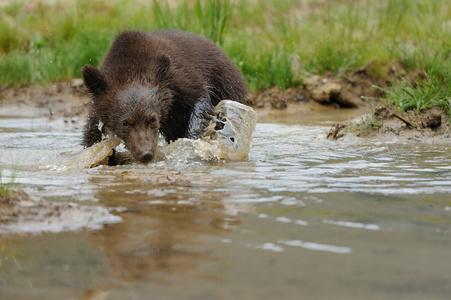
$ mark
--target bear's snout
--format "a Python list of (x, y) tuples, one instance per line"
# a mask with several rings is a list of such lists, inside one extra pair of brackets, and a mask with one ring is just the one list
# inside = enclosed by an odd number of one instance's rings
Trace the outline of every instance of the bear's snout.
[(148, 163), (152, 161), (155, 155), (156, 150), (158, 145), (158, 129), (147, 129), (139, 127), (137, 128), (131, 128), (131, 131), (124, 135), (125, 146), (130, 152), (136, 161), (143, 163)]
[(141, 152), (139, 156), (139, 161), (143, 163), (147, 163), (151, 161), (153, 161), (152, 160), (154, 156), (154, 152), (149, 150), (148, 150)]

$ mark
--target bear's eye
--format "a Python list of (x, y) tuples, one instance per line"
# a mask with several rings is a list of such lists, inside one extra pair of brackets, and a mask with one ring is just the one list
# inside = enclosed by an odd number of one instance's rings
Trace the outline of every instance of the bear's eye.
[(146, 125), (149, 126), (154, 126), (156, 122), (156, 118), (157, 117), (153, 116), (149, 118), (148, 118), (146, 122)]
[(122, 124), (124, 127), (127, 127), (129, 124), (127, 120), (124, 120)]

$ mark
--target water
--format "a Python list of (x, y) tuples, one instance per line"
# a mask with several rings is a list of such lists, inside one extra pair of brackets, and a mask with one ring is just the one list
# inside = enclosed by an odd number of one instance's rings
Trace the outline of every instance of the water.
[(359, 139), (325, 140), (328, 122), (301, 122), (272, 119), (272, 123), (258, 123), (254, 133), (252, 150), (247, 161), (205, 161), (189, 153), (171, 152), (165, 158), (149, 165), (101, 166), (92, 169), (76, 170), (63, 167), (82, 151), (79, 142), (81, 131), (59, 121), (49, 122), (45, 119), (0, 119), (0, 157), (3, 181), (15, 174), (15, 182), (31, 195), (54, 201), (66, 201), (116, 208), (124, 222), (96, 231), (84, 231), (24, 236), (3, 236), (0, 241), (0, 299), (449, 299), (451, 295), (451, 148), (447, 145), (402, 144)]

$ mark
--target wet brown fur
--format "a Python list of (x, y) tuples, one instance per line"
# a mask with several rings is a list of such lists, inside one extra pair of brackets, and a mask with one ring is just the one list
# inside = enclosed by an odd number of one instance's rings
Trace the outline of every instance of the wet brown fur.
[[(101, 140), (101, 133), (98, 128), (99, 120), (122, 139), (128, 149), (137, 160), (147, 162), (153, 158), (158, 140), (158, 132), (162, 133), (168, 142), (184, 137), (195, 138), (196, 136), (189, 129), (190, 120), (198, 115), (192, 114), (196, 105), (205, 110), (225, 99), (244, 102), (247, 90), (244, 78), (237, 68), (220, 49), (210, 41), (190, 33), (179, 31), (158, 31), (150, 33), (137, 31), (127, 31), (118, 35), (98, 69), (88, 64), (82, 70), (84, 81), (91, 95), (91, 102), (88, 119), (84, 131), (82, 143), (86, 148)], [(211, 105), (198, 105), (204, 102), (209, 104), (211, 100)]]

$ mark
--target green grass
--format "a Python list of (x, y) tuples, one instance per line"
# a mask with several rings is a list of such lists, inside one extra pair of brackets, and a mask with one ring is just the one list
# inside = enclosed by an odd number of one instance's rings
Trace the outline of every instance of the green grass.
[(6, 183), (3, 182), (2, 172), (0, 168), (0, 199), (3, 198), (7, 199), (6, 198), (10, 197), (13, 191), (14, 187), (14, 182), (16, 174), (15, 171), (13, 174), (11, 179), (10, 177), (10, 182)]
[(13, 190), (0, 184), (0, 199), (4, 198), (8, 198), (12, 194)]
[(378, 117), (374, 116), (374, 114), (372, 115), (364, 116), (360, 117), (360, 119), (358, 122), (354, 123), (354, 127), (357, 131), (362, 133), (366, 133), (371, 130), (379, 129), (382, 125), (380, 121), (379, 123)]
[[(375, 59), (373, 66), (382, 68), (388, 63), (398, 61), (407, 69), (424, 69), (429, 76), (414, 88), (405, 84), (402, 80), (394, 83), (387, 95), (408, 98), (408, 94), (419, 93), (411, 99), (424, 99), (414, 107), (434, 103), (449, 104), (451, 56), (451, 6), (448, 0), (343, 0), (339, 1), (297, 0), (258, 1), (198, 0), (164, 1), (160, 0), (131, 2), (122, 0), (108, 2), (95, 0), (75, 0), (65, 4), (47, 5), (40, 2), (36, 5), (13, 3), (0, 8), (0, 85), (44, 84), (59, 80), (81, 77), (80, 68), (86, 64), (98, 65), (115, 35), (125, 29), (153, 30), (174, 28), (195, 32), (212, 40), (222, 47), (244, 74), (251, 90), (280, 86), (282, 89), (301, 84), (296, 73), (292, 75), (291, 58), (294, 54), (301, 59), (301, 68), (309, 73), (320, 74), (353, 70)], [(432, 94), (448, 100), (440, 101), (422, 98)], [(375, 70), (383, 78), (384, 72)], [(399, 100), (400, 106), (408, 102)]]

